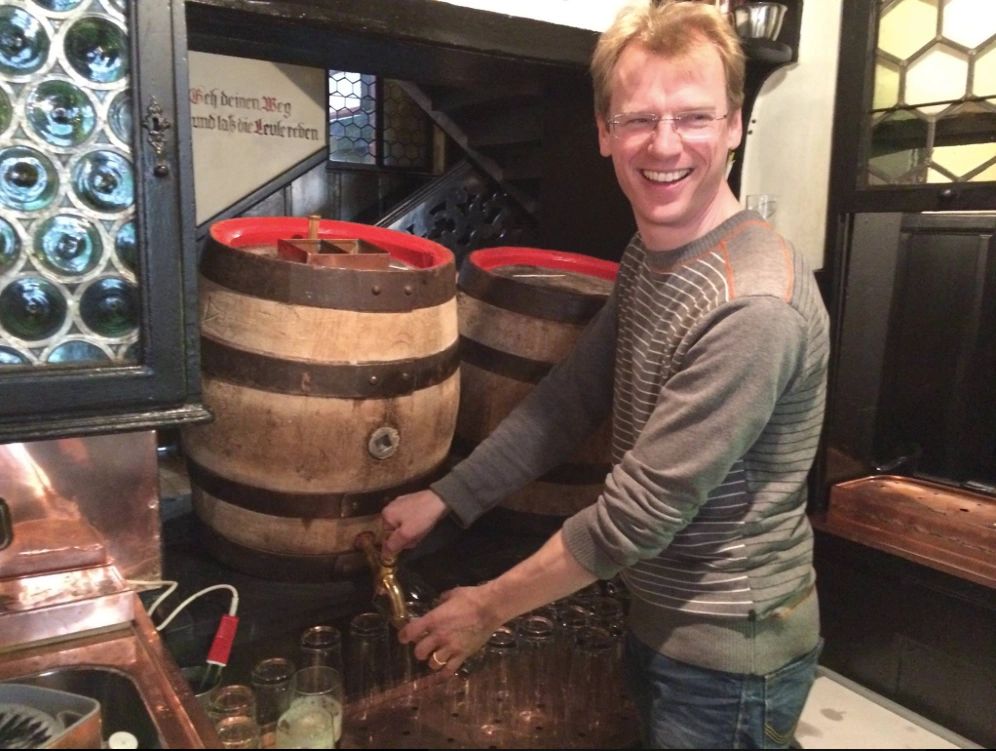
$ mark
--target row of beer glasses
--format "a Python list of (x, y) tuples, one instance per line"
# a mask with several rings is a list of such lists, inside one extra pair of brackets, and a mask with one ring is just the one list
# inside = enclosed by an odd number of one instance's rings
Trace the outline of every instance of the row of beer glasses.
[[(537, 748), (597, 747), (632, 740), (633, 716), (622, 685), (621, 667), (623, 623), (626, 604), (623, 590), (600, 584), (503, 624), (458, 675), (431, 674), (412, 656), (410, 647), (398, 644), (394, 633), (376, 628), (377, 635), (365, 647), (352, 650), (347, 668), (347, 693), (353, 703), (347, 717), (349, 744), (366, 748), (411, 747), (464, 748), (468, 747)], [(378, 616), (370, 612), (356, 618), (374, 625)]]

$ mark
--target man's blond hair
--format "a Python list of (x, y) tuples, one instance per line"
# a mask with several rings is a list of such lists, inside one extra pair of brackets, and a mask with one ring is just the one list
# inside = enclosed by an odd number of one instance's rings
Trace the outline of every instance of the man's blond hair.
[(593, 80), (595, 113), (605, 120), (610, 116), (612, 75), (616, 64), (623, 50), (631, 43), (638, 43), (653, 53), (668, 57), (680, 57), (689, 54), (702, 44), (711, 44), (719, 54), (725, 72), (728, 105), (731, 110), (739, 109), (744, 100), (745, 60), (739, 38), (727, 18), (714, 7), (702, 2), (690, 2), (686, 0), (668, 0), (659, 4), (649, 0), (639, 0), (622, 7), (611, 25), (601, 35), (594, 51), (590, 68)]

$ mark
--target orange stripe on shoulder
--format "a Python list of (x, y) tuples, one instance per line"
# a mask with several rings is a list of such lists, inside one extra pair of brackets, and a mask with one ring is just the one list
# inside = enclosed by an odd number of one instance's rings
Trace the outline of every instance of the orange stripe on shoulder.
[(749, 228), (761, 226), (762, 228), (769, 225), (762, 220), (748, 220), (738, 224), (719, 240), (717, 244), (721, 257), (723, 258), (726, 270), (725, 275), (729, 293), (729, 299), (732, 300), (736, 298), (736, 293), (733, 274), (732, 265), (729, 252), (729, 242), (742, 232)]
[(725, 238), (720, 240), (717, 247), (719, 254), (723, 260), (725, 270), (724, 274), (726, 281), (728, 292), (728, 300), (732, 300), (736, 299), (736, 294), (732, 264), (730, 257), (728, 244)]

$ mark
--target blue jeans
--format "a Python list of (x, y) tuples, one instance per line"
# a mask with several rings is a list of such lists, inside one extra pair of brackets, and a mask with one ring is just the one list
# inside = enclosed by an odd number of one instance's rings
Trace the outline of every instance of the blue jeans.
[(723, 672), (694, 666), (663, 656), (627, 632), (624, 663), (628, 688), (640, 716), (642, 743), (645, 748), (775, 749), (788, 748), (815, 677), (818, 658), (822, 649), (822, 642), (811, 652), (766, 675), (758, 676)]

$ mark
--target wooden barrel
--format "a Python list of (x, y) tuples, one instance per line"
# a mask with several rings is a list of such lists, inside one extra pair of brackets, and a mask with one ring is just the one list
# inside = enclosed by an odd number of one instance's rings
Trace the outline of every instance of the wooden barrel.
[(302, 246), (309, 226), (307, 218), (268, 217), (220, 221), (212, 226), (199, 269), (203, 398), (215, 421), (183, 429), (182, 444), (191, 480), (193, 505), (209, 552), (232, 567), (265, 578), (323, 580), (366, 566), (353, 541), (360, 532), (377, 527), (380, 508), (395, 495), (424, 486), (447, 459), (454, 431), (459, 399), (459, 365), (455, 262), (451, 252), (439, 244), (394, 230), (338, 221), (311, 222), (320, 243), (344, 247), (355, 241), (384, 255), (382, 265), (363, 258), (357, 266), (303, 263), (277, 251), (288, 238)]
[[(569, 252), (520, 247), (494, 247), (471, 252), (461, 265), (457, 291), (460, 340), (461, 392), (453, 454), (467, 456), (535, 386), (537, 382), (571, 351), (583, 328), (606, 301), (618, 268), (618, 263)], [(608, 420), (569, 461), (503, 501), (502, 508), (554, 523), (596, 500), (610, 466), (610, 426)]]

